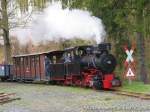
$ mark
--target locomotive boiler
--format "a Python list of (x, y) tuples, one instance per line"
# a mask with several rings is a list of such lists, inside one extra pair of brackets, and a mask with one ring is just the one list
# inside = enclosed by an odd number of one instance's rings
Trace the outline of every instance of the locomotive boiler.
[(87, 68), (97, 68), (95, 69), (101, 70), (102, 73), (109, 73), (113, 72), (115, 68), (117, 63), (116, 64), (116, 59), (113, 55), (109, 53), (110, 48), (111, 50), (111, 45), (108, 43), (104, 43), (106, 44), (100, 44), (96, 46), (87, 47), (86, 50), (86, 55), (81, 58), (81, 65), (84, 69)]

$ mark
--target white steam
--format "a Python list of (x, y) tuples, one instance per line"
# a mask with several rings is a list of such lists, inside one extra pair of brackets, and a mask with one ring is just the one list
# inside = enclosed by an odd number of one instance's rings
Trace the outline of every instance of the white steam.
[(104, 27), (102, 23), (101, 19), (100, 19), (96, 17), (92, 16), (90, 12), (77, 9), (67, 9), (69, 8), (64, 9), (62, 8), (62, 4), (60, 3), (54, 3), (44, 10), (43, 14), (37, 15), (34, 16), (34, 19), (32, 23), (31, 22), (31, 27), (27, 31), (28, 37), (26, 34), (23, 39), (23, 37), (21, 37), (21, 33), (25, 34), (24, 30), (19, 29), (19, 33), (15, 32), (17, 35), (18, 33), (19, 39), (20, 41), (24, 41), (25, 38), (32, 37), (32, 41), (35, 43), (37, 43), (43, 41), (52, 40), (56, 41), (62, 38), (66, 39), (79, 38), (87, 40), (92, 39), (96, 40), (97, 42), (98, 43), (103, 42), (106, 34)]

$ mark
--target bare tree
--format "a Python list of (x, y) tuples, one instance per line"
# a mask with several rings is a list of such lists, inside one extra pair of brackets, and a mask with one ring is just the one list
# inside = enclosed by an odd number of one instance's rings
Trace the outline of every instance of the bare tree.
[[(14, 28), (20, 26), (25, 26), (25, 25), (28, 21), (31, 16), (32, 12), (26, 14), (22, 14), (25, 15), (20, 19), (21, 18), (16, 18), (16, 15), (15, 14), (19, 12), (18, 10), (22, 10), (20, 6), (16, 4), (17, 2), (18, 1), (10, 0), (0, 0), (0, 36), (4, 37), (3, 38), (4, 44), (4, 57), (5, 63), (9, 64), (10, 62), (11, 64), (11, 48), (9, 32), (11, 28)], [(27, 0), (26, 0), (27, 2), (29, 1)], [(17, 10), (18, 12), (16, 12)]]
[[(4, 41), (4, 51), (5, 63), (11, 63), (11, 48), (9, 32), (11, 28), (15, 28), (19, 26), (24, 27), (30, 21), (28, 20), (32, 20), (32, 11), (41, 11), (45, 8), (47, 3), (49, 3), (53, 1), (61, 1), (65, 3), (70, 4), (70, 2), (68, 2), (73, 0), (0, 0), (0, 36), (2, 36)], [(19, 13), (24, 16), (21, 17), (23, 18), (16, 18), (16, 14)]]
[(9, 26), (8, 19), (7, 4), (7, 0), (1, 0), (1, 6), (0, 13), (1, 11), (0, 25), (0, 29), (2, 29), (2, 34), (4, 42), (4, 49), (5, 63), (10, 63), (11, 61), (11, 49), (9, 37)]

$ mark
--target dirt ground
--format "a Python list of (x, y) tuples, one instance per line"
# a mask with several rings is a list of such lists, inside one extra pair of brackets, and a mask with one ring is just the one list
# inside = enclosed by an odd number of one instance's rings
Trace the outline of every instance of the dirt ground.
[(12, 93), (16, 93), (16, 96), (21, 98), (21, 100), (18, 100), (1, 105), (0, 106), (0, 112), (150, 112), (150, 101), (148, 100), (142, 100), (140, 99), (123, 96), (118, 95), (107, 92), (101, 92), (83, 88), (71, 87), (56, 86), (40, 84), (33, 84), (13, 83), (0, 83), (0, 92)]

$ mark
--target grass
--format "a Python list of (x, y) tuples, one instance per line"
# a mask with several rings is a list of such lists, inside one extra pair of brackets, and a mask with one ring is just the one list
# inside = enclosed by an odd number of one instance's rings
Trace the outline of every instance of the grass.
[(120, 90), (129, 91), (127, 92), (132, 92), (145, 93), (149, 93), (150, 95), (150, 84), (144, 84), (141, 82), (134, 81), (130, 84), (129, 85), (128, 81), (124, 81), (122, 87), (121, 86)]

